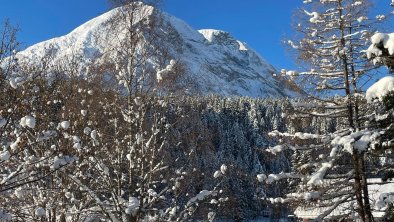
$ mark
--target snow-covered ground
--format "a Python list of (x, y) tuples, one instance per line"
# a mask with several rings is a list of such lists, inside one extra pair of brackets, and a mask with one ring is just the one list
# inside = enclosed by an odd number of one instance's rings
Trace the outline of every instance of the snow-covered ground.
[[(374, 217), (380, 217), (384, 216), (387, 205), (387, 203), (392, 202), (394, 198), (394, 184), (392, 181), (387, 182), (383, 182), (378, 178), (374, 179), (368, 179), (369, 186), (368, 184), (369, 195), (373, 212)], [(329, 207), (300, 207), (295, 210), (295, 215), (299, 218), (310, 219), (314, 219), (329, 209)], [(326, 218), (333, 218), (344, 215), (354, 215), (356, 218), (356, 214), (354, 210), (356, 208), (356, 204), (353, 200), (353, 202), (346, 202), (341, 204), (332, 211)]]
[[(274, 220), (266, 217), (261, 216), (259, 217), (258, 217), (254, 219), (246, 220), (249, 222), (271, 222)], [(284, 222), (288, 222), (293, 221), (287, 218), (280, 218), (279, 220), (275, 220), (275, 221)], [(215, 220), (215, 222), (232, 222), (235, 220), (228, 219), (230, 220), (221, 219), (217, 219), (219, 220)]]

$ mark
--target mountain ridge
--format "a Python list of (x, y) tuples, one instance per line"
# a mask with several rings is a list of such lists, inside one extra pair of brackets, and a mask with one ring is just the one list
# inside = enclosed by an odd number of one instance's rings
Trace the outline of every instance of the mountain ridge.
[[(210, 29), (195, 30), (182, 20), (164, 12), (162, 12), (163, 19), (166, 24), (166, 29), (171, 29), (175, 32), (178, 39), (173, 43), (169, 43), (171, 48), (180, 50), (172, 50), (173, 57), (182, 61), (188, 68), (187, 77), (192, 80), (195, 88), (193, 91), (194, 94), (206, 95), (213, 94), (224, 96), (270, 97), (296, 97), (299, 93), (283, 84), (279, 78), (274, 77), (277, 72), (275, 68), (245, 43), (236, 39), (229, 33), (225, 31)], [(76, 55), (80, 56), (86, 61), (100, 57), (109, 45), (108, 43), (99, 38), (106, 32), (106, 22), (117, 13), (117, 9), (114, 9), (86, 22), (66, 35), (41, 42), (27, 48), (18, 54), (22, 60), (33, 61), (37, 61), (44, 57), (50, 48), (54, 62), (60, 62), (65, 58), (69, 58)]]

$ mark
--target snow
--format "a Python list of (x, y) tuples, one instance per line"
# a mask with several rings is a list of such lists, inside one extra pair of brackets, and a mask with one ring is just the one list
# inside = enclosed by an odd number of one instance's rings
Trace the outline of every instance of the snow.
[(394, 77), (392, 76), (386, 76), (381, 79), (370, 87), (368, 89), (366, 92), (366, 97), (369, 102), (373, 101), (373, 99), (378, 98), (380, 101), (389, 91), (393, 91), (394, 89)]
[[(367, 54), (367, 58), (369, 59), (373, 58), (374, 56), (378, 57), (382, 55), (383, 53), (380, 49), (376, 47), (376, 45), (372, 44), (374, 45), (369, 46), (369, 47), (366, 52)], [(375, 58), (374, 58), (373, 63), (375, 64), (379, 62), (381, 60), (379, 60)]]
[(219, 36), (228, 35), (230, 34), (226, 32), (221, 30), (211, 29), (201, 29), (203, 30), (199, 30), (199, 31), (209, 43), (220, 43), (220, 39), (218, 39)]
[(21, 187), (17, 187), (19, 188), (15, 189), (14, 194), (15, 196), (22, 199), (23, 198), (25, 198), (26, 192), (26, 190)]
[(70, 122), (68, 121), (64, 121), (60, 123), (60, 126), (65, 130), (67, 130), (70, 126)]
[(84, 134), (86, 135), (90, 135), (90, 134), (92, 131), (92, 129), (88, 127), (85, 127), (84, 130)]
[(24, 80), (25, 79), (21, 77), (17, 77), (15, 78), (11, 77), (10, 79), (9, 77), (9, 83), (12, 88), (17, 89), (18, 87), (19, 86), (23, 84)]
[(394, 203), (394, 182), (392, 181), (383, 182), (380, 178), (374, 178), (372, 179), (368, 179), (368, 184), (369, 182), (368, 188), (372, 206), (375, 211), (382, 211), (384, 212), (390, 205)]
[(356, 20), (360, 23), (368, 19), (368, 17), (364, 16), (362, 16), (360, 17)]
[(53, 130), (46, 130), (48, 131), (43, 131), (39, 136), (37, 140), (38, 141), (43, 141), (48, 140), (56, 136), (57, 136), (57, 132)]
[(46, 216), (46, 212), (44, 208), (40, 207), (38, 207), (35, 211), (35, 215), (38, 217), (42, 217)]
[(92, 130), (94, 131), (91, 131), (90, 135), (93, 140), (97, 140), (98, 134), (96, 130)]
[[(300, 95), (289, 88), (283, 88), (280, 84), (278, 77), (271, 76), (278, 71), (257, 53), (257, 52), (241, 41), (237, 40), (227, 32), (213, 29), (195, 30), (183, 21), (164, 12), (163, 18), (168, 27), (163, 28), (163, 33), (175, 33), (173, 41), (166, 42), (172, 58), (186, 65), (187, 69), (185, 78), (189, 79), (194, 83), (178, 82), (182, 86), (188, 89), (188, 92), (204, 95), (238, 96), (259, 97), (292, 97)], [(107, 21), (118, 12), (113, 10), (89, 21), (77, 28), (69, 34), (34, 45), (21, 52), (17, 56), (21, 62), (33, 63), (46, 56), (45, 49), (53, 48), (53, 63), (61, 63), (64, 58), (69, 58), (71, 53), (76, 53), (81, 56), (81, 60), (86, 61), (91, 60), (93, 55), (98, 55), (97, 63), (105, 62), (103, 54), (120, 45), (119, 40), (123, 41), (125, 37), (120, 35), (115, 38), (106, 38), (107, 28)], [(165, 78), (160, 72), (156, 79), (160, 82)], [(88, 62), (82, 64), (81, 70), (85, 70), (84, 66), (89, 66)], [(166, 68), (153, 64), (158, 70)]]
[(317, 23), (319, 22), (320, 14), (317, 12), (311, 12), (311, 13), (305, 10), (304, 9), (305, 14), (310, 15), (308, 16), (312, 16), (311, 17), (309, 21), (312, 23)]
[(332, 150), (330, 155), (333, 159), (334, 158), (337, 151), (338, 147), (343, 147), (345, 151), (352, 154), (354, 150), (358, 150), (360, 152), (365, 151), (369, 148), (371, 143), (377, 140), (381, 133), (377, 132), (372, 132), (368, 130), (363, 130), (361, 131), (352, 132), (348, 135), (336, 136), (331, 142), (332, 147), (333, 145), (333, 150)]
[(281, 203), (285, 203), (286, 202), (285, 199), (281, 198), (282, 197), (279, 197), (275, 198), (269, 198), (269, 201), (273, 204)]
[(300, 139), (304, 140), (313, 139), (317, 139), (321, 138), (321, 135), (313, 134), (309, 133), (305, 133), (298, 132), (294, 133), (294, 136)]
[(338, 136), (334, 138), (331, 142), (331, 145), (334, 147), (342, 147), (349, 153), (353, 153), (353, 144), (355, 140), (354, 139), (352, 136), (348, 135), (349, 136)]
[(0, 128), (6, 125), (7, 122), (8, 121), (0, 116)]
[[(276, 130), (275, 131), (269, 132), (268, 135), (272, 137), (287, 137), (296, 138), (304, 140), (315, 139), (325, 139), (325, 136), (323, 135), (307, 133), (297, 132), (293, 134), (287, 133), (283, 133)], [(276, 149), (280, 149), (279, 147)]]
[(139, 200), (135, 197), (130, 197), (129, 200), (128, 205), (125, 211), (126, 214), (131, 215), (135, 215), (137, 212), (140, 206), (140, 204)]
[(10, 151), (2, 151), (4, 152), (0, 152), (0, 162), (5, 161), (7, 161), (11, 156), (12, 155), (8, 152)]
[(312, 18), (310, 18), (310, 22), (313, 23), (317, 23), (319, 18), (320, 18), (320, 17), (319, 13), (315, 12), (310, 13), (312, 14)]
[(285, 151), (285, 147), (282, 145), (277, 145), (273, 147), (268, 147), (270, 148), (266, 149), (266, 151), (271, 153), (275, 155), (282, 152), (284, 149)]
[(247, 44), (240, 41), (237, 40), (237, 41), (239, 45), (239, 50), (242, 51), (248, 51), (248, 49), (246, 45)]
[(286, 75), (289, 76), (297, 76), (298, 75), (297, 71), (291, 70), (287, 71), (286, 70)]
[[(300, 47), (296, 45), (293, 41), (289, 40), (288, 39), (287, 44), (293, 48), (293, 49), (297, 49)], [(285, 69), (284, 72), (286, 72)]]
[(203, 190), (201, 191), (194, 197), (189, 200), (186, 205), (189, 206), (192, 204), (203, 200), (212, 194), (214, 193), (212, 191), (204, 190)]
[(11, 221), (12, 219), (12, 215), (8, 213), (3, 209), (0, 208), (0, 221)]
[[(300, 176), (292, 173), (286, 173), (282, 172), (278, 174), (269, 174), (267, 178), (265, 180), (266, 183), (269, 184), (273, 183), (274, 181), (278, 181), (283, 179), (292, 178), (300, 178)], [(264, 177), (261, 173), (260, 176), (257, 177), (258, 180), (262, 180)]]
[(81, 110), (81, 114), (82, 116), (86, 116), (87, 114), (87, 110)]
[(67, 162), (62, 158), (60, 158), (56, 156), (54, 159), (52, 167), (54, 168), (52, 169), (56, 169), (55, 170), (60, 168), (62, 166), (67, 164)]
[(320, 196), (320, 192), (316, 191), (311, 191), (304, 194), (304, 199), (309, 201), (311, 200), (318, 199)]
[(363, 4), (362, 1), (357, 1), (353, 3), (354, 6), (358, 6)]
[[(325, 211), (329, 209), (329, 207), (321, 207), (315, 206), (317, 207), (312, 206), (308, 207), (298, 206), (294, 212), (294, 213), (298, 218), (309, 219), (315, 219), (319, 217), (321, 215), (325, 213)], [(329, 214), (325, 219), (328, 219), (332, 217), (335, 218), (335, 216), (341, 215), (345, 215), (350, 213), (349, 210), (350, 208), (347, 204), (345, 207), (339, 206), (341, 207), (338, 207)]]
[(78, 150), (82, 148), (82, 145), (79, 143), (74, 143), (73, 148)]
[(228, 167), (224, 164), (222, 164), (220, 168), (221, 173), (224, 175), (226, 174)]
[(249, 50), (246, 44), (246, 43), (234, 39), (231, 35), (231, 34), (225, 31), (213, 29), (202, 29), (198, 31), (204, 36), (204, 37), (207, 43), (213, 45), (229, 45), (238, 46), (237, 49), (238, 50), (242, 52), (243, 51), (247, 51)]
[[(382, 218), (386, 209), (394, 200), (394, 182), (383, 183), (380, 179), (369, 178), (368, 180), (369, 186), (368, 184), (369, 195), (374, 216), (378, 218)], [(298, 206), (294, 213), (298, 218), (309, 219), (315, 219), (327, 211), (330, 207), (309, 206), (310, 207), (302, 206)], [(347, 201), (343, 199), (335, 199), (339, 204), (325, 219), (335, 218), (339, 216), (347, 215), (351, 213), (351, 209), (356, 209), (356, 203)], [(313, 194), (310, 194), (312, 198)]]
[(23, 127), (35, 128), (36, 124), (36, 122), (35, 118), (29, 115), (27, 116), (26, 116), (22, 118), (21, 117), (20, 124)]
[(376, 140), (380, 135), (381, 134), (377, 133), (378, 132), (372, 133), (368, 132), (362, 136), (361, 137), (361, 138), (357, 140), (354, 144), (354, 148), (361, 152), (366, 151), (369, 146), (370, 146), (371, 142)]
[(267, 179), (267, 176), (264, 174), (258, 174), (257, 176), (257, 180), (262, 183), (263, 182)]
[(331, 157), (329, 158), (335, 158), (338, 151), (338, 147), (333, 147), (331, 151), (329, 156)]
[(371, 45), (366, 51), (368, 59), (370, 59), (374, 56), (381, 56), (383, 52), (378, 47), (379, 44), (382, 44), (384, 48), (388, 50), (389, 54), (392, 55), (394, 54), (394, 33), (388, 33), (390, 34), (384, 33), (375, 33), (371, 38)]
[(381, 21), (387, 18), (386, 17), (385, 15), (377, 15), (376, 18), (377, 20)]
[(72, 137), (73, 143), (78, 143), (82, 140), (77, 136), (74, 136)]
[(159, 83), (163, 81), (163, 80), (168, 78), (171, 73), (173, 72), (174, 68), (175, 64), (176, 66), (176, 62), (175, 60), (171, 60), (169, 65), (167, 65), (167, 67), (163, 69), (158, 71), (156, 75), (157, 82), (159, 82)]
[(157, 192), (152, 189), (148, 189), (147, 193), (151, 196), (154, 197), (158, 196), (157, 195)]
[(217, 178), (221, 176), (221, 172), (219, 171), (215, 171), (214, 175), (212, 176), (215, 178)]
[(78, 159), (74, 158), (76, 157), (66, 156), (56, 156), (53, 161), (53, 163), (51, 167), (52, 169), (56, 170), (62, 167), (63, 166), (73, 162)]
[(10, 146), (11, 150), (15, 151), (18, 147), (19, 142), (21, 141), (20, 137), (18, 137), (15, 142), (11, 143)]
[(326, 173), (328, 169), (329, 169), (333, 166), (332, 165), (331, 163), (322, 163), (322, 165), (320, 169), (315, 173), (313, 174), (307, 183), (309, 185), (321, 185), (323, 184), (323, 180)]

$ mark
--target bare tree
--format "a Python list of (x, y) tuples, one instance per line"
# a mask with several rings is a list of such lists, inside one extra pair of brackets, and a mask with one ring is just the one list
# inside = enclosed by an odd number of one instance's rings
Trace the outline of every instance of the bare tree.
[(15, 58), (15, 54), (18, 49), (19, 45), (19, 41), (18, 43), (17, 38), (18, 29), (12, 26), (9, 20), (5, 20), (1, 28), (0, 37), (0, 86), (3, 86), (5, 80), (12, 71), (14, 71), (16, 63)]

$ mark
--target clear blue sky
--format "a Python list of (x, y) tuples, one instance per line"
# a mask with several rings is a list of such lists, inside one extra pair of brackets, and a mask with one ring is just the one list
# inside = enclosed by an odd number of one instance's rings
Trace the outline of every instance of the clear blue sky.
[[(224, 30), (231, 33), (238, 39), (245, 42), (259, 53), (278, 69), (285, 68), (293, 68), (293, 61), (287, 54), (281, 42), (286, 37), (291, 37), (292, 32), (290, 24), (293, 11), (302, 5), (302, 0), (164, 0), (162, 6), (165, 11), (185, 21), (196, 29), (210, 28)], [(21, 29), (19, 40), (26, 46), (55, 37), (65, 35), (83, 23), (105, 12), (108, 8), (107, 0), (6, 0), (1, 2), (0, 15), (0, 21), (8, 18)], [(388, 8), (390, 0), (377, 0), (378, 4)]]

